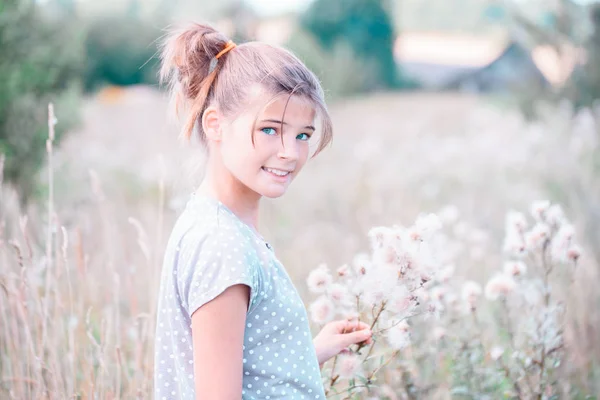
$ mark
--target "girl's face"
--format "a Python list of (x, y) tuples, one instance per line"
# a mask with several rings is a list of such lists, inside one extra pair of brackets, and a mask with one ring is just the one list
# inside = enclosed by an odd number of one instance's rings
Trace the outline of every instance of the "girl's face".
[[(309, 143), (314, 132), (315, 110), (307, 100), (296, 96), (281, 95), (265, 107), (264, 105), (272, 96), (257, 95), (248, 110), (223, 127), (219, 150), (224, 166), (234, 178), (233, 182), (240, 183), (258, 195), (273, 198), (283, 196), (291, 182), (299, 173), (307, 160), (309, 152)], [(251, 141), (254, 135), (254, 147)]]

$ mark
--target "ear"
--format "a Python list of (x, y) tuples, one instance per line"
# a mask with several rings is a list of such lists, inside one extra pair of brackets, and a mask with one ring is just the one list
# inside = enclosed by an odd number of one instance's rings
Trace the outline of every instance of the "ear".
[(216, 141), (221, 141), (221, 130), (220, 128), (221, 118), (220, 114), (217, 109), (213, 106), (209, 106), (204, 112), (202, 116), (202, 127), (204, 132), (209, 140)]

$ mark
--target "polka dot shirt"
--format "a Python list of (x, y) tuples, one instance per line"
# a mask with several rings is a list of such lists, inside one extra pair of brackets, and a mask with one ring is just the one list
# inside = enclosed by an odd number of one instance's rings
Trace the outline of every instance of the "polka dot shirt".
[(166, 251), (162, 272), (158, 304), (154, 376), (155, 400), (195, 399), (191, 317), (194, 311), (220, 294), (227, 288), (236, 284), (244, 284), (250, 287), (250, 302), (247, 314), (243, 348), (243, 376), (242, 399), (325, 399), (318, 362), (313, 344), (305, 307), (289, 276), (269, 245), (218, 200), (199, 194), (193, 194), (173, 228)]

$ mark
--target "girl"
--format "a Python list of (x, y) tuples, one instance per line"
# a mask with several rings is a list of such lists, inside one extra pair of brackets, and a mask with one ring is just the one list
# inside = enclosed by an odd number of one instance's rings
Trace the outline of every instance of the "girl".
[(183, 105), (188, 112), (183, 130), (185, 138), (197, 134), (207, 150), (206, 174), (200, 186), (191, 196), (171, 233), (163, 265), (158, 306), (155, 359), (155, 395), (157, 399), (325, 399), (319, 366), (353, 344), (371, 340), (368, 325), (337, 320), (325, 326), (315, 338), (311, 338), (306, 310), (288, 275), (269, 245), (257, 230), (261, 197), (281, 197), (307, 161), (311, 137), (319, 132), (320, 139), (315, 156), (331, 141), (332, 127), (318, 79), (291, 52), (262, 43), (250, 42), (238, 46), (209, 26), (195, 24), (168, 35), (163, 45), (161, 79), (169, 79), (177, 110)]

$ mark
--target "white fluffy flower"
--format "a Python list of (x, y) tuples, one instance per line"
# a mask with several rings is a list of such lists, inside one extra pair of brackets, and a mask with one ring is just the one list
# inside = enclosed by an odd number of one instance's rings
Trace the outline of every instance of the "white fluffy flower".
[(525, 216), (520, 212), (514, 210), (510, 210), (507, 214), (506, 219), (506, 229), (507, 233), (513, 231), (519, 232), (523, 232), (526, 230), (528, 225)]
[(374, 227), (369, 230), (368, 235), (371, 242), (372, 249), (375, 250), (380, 248), (384, 246), (387, 242), (389, 237), (392, 233), (392, 229), (388, 227)]
[(389, 322), (391, 326), (387, 333), (387, 338), (390, 345), (394, 348), (399, 350), (404, 348), (410, 345), (410, 327), (406, 320), (399, 321), (393, 320)]
[[(569, 224), (563, 224), (552, 240), (551, 245), (551, 255), (554, 260), (558, 262), (566, 262), (573, 259), (575, 255), (579, 256), (581, 251), (578, 246), (573, 243), (575, 231), (573, 226)], [(571, 253), (571, 259), (569, 256), (568, 249), (574, 249)]]
[(566, 255), (568, 260), (575, 262), (579, 259), (582, 253), (582, 248), (578, 245), (574, 245), (570, 246), (567, 250), (567, 254)]
[(362, 293), (364, 302), (370, 306), (378, 304), (392, 295), (397, 288), (398, 274), (396, 270), (386, 265), (373, 267), (367, 276), (362, 277), (352, 289), (354, 290), (354, 294)]
[(342, 379), (349, 379), (356, 378), (361, 372), (361, 360), (359, 356), (353, 353), (351, 354), (342, 354), (338, 356), (337, 363), (337, 372)]
[(476, 303), (482, 292), (481, 284), (480, 286), (477, 282), (471, 281), (467, 281), (463, 284), (462, 291), (462, 297), (464, 301), (466, 301), (471, 308), (475, 307)]
[(509, 261), (504, 264), (504, 268), (503, 269), (506, 274), (510, 276), (522, 276), (526, 273), (527, 269), (527, 267), (525, 263), (521, 261)]
[(416, 300), (413, 296), (407, 289), (405, 286), (398, 286), (394, 291), (391, 296), (387, 303), (386, 309), (395, 315), (399, 314), (404, 315), (408, 315), (416, 306)]
[(490, 300), (495, 300), (502, 296), (505, 297), (512, 292), (516, 288), (516, 284), (512, 277), (505, 274), (497, 274), (490, 279), (487, 284), (485, 288), (485, 293), (486, 297)]
[(386, 245), (373, 251), (373, 264), (396, 264), (398, 259), (400, 258), (396, 247), (390, 244), (386, 244)]
[(354, 270), (358, 276), (365, 276), (371, 267), (370, 255), (363, 253), (358, 253), (353, 259), (352, 263)]
[(318, 324), (324, 324), (331, 321), (335, 315), (335, 308), (333, 303), (325, 296), (319, 296), (310, 306), (310, 312), (312, 321)]
[(440, 219), (437, 215), (431, 213), (429, 214), (424, 214), (419, 216), (416, 221), (413, 227), (408, 230), (410, 240), (419, 241), (423, 241), (429, 239), (442, 228), (442, 223)]
[(336, 272), (338, 277), (343, 278), (345, 278), (349, 276), (351, 272), (350, 267), (346, 264), (345, 264), (338, 268)]
[(352, 296), (346, 286), (336, 283), (332, 283), (329, 287), (327, 292), (329, 297), (336, 305), (347, 306), (352, 305)]
[(541, 222), (546, 221), (547, 212), (551, 205), (550, 201), (546, 200), (537, 201), (533, 202), (530, 209), (531, 214), (536, 221)]
[(494, 346), (490, 351), (490, 357), (495, 361), (499, 359), (504, 354), (504, 350), (502, 347), (498, 346)]
[(549, 239), (551, 231), (549, 226), (544, 223), (537, 223), (530, 231), (525, 234), (525, 243), (528, 249), (534, 250), (542, 247), (545, 242)]
[(568, 222), (567, 221), (565, 216), (563, 210), (560, 205), (557, 204), (550, 206), (546, 213), (546, 222), (550, 225), (554, 227), (559, 227)]
[(308, 288), (311, 292), (316, 293), (323, 293), (332, 282), (333, 279), (330, 273), (328, 268), (325, 264), (321, 264), (315, 269), (311, 272), (307, 278), (307, 282)]
[(526, 254), (527, 248), (524, 241), (518, 232), (509, 231), (504, 239), (504, 243), (503, 248), (504, 248), (504, 252), (511, 256), (517, 257), (521, 257)]
[(575, 228), (570, 224), (566, 224), (562, 226), (561, 227), (556, 234), (555, 239), (557, 241), (564, 243), (570, 242), (573, 238), (575, 234)]

